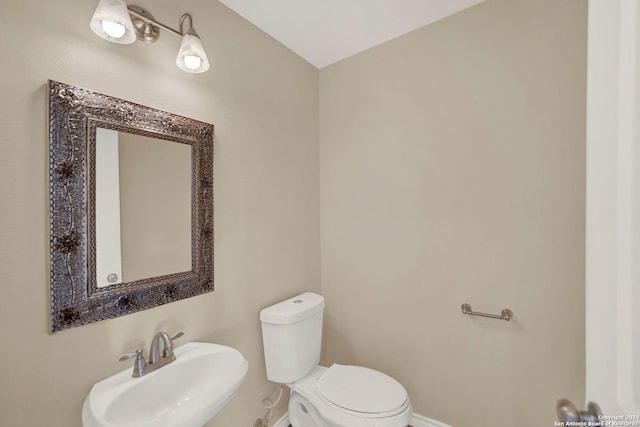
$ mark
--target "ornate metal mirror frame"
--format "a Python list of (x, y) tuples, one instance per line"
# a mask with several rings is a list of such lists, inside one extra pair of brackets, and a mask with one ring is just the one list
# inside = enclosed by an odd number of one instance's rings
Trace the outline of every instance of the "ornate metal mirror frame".
[[(213, 249), (213, 125), (180, 116), (54, 81), (49, 81), (49, 133), (50, 242), (51, 328), (53, 332), (124, 315), (212, 291), (214, 282)], [(95, 200), (96, 127), (111, 129), (190, 145), (192, 149), (192, 226), (191, 247), (192, 271), (172, 274), (99, 288), (96, 281)]]

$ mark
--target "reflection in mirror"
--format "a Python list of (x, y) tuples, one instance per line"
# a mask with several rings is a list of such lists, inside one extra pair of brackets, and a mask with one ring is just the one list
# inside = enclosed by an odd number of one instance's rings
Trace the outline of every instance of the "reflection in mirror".
[(192, 147), (187, 144), (101, 128), (96, 128), (96, 276), (98, 288), (176, 273), (192, 271), (192, 217), (191, 205), (192, 192)]

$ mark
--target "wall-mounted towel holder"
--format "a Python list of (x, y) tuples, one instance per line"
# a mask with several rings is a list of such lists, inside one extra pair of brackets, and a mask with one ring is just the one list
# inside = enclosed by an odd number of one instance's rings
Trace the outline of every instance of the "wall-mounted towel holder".
[(509, 309), (503, 309), (499, 315), (477, 312), (472, 311), (472, 307), (468, 303), (464, 303), (461, 307), (462, 313), (466, 315), (478, 316), (496, 319), (510, 321), (513, 316), (513, 312)]

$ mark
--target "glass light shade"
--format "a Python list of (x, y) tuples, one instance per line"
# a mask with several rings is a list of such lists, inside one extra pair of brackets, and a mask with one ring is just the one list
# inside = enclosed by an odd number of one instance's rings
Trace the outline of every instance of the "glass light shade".
[(130, 44), (136, 42), (136, 35), (127, 7), (125, 0), (100, 0), (97, 6), (90, 23), (90, 27), (94, 33), (104, 39), (115, 43), (124, 44)]
[(201, 41), (199, 37), (188, 33), (184, 35), (176, 60), (176, 65), (184, 71), (191, 73), (202, 73), (208, 70), (210, 65)]

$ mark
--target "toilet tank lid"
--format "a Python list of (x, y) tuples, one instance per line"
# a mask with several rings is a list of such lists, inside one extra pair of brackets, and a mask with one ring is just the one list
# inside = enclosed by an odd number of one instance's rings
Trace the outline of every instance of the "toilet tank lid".
[(263, 323), (274, 324), (290, 324), (297, 323), (323, 310), (325, 305), (323, 296), (309, 292), (307, 292), (265, 308), (260, 311), (260, 319)]

